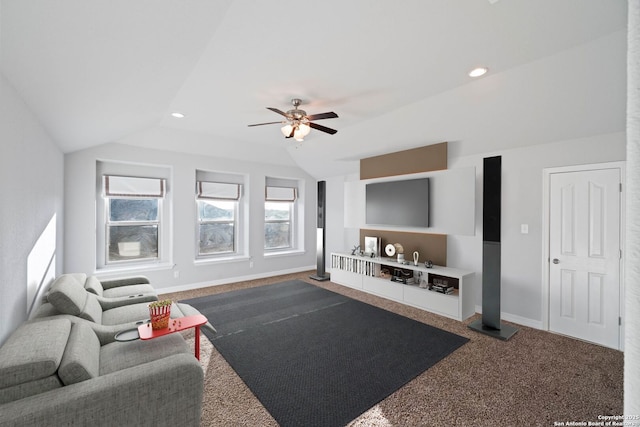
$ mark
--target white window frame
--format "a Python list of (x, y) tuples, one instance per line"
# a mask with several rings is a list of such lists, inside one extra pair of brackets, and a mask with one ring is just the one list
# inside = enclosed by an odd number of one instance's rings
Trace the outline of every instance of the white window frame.
[[(172, 171), (170, 167), (144, 164), (97, 160), (96, 168), (96, 272), (115, 271), (135, 271), (171, 268), (172, 264), (171, 239), (172, 239), (171, 212), (172, 195), (170, 189), (170, 182)], [(126, 260), (109, 261), (109, 198), (151, 198), (158, 198), (158, 256), (151, 258), (138, 258)], [(125, 189), (122, 193), (117, 189), (122, 187), (116, 185), (116, 189), (107, 196), (105, 187), (104, 176), (123, 177), (129, 177), (133, 179), (142, 179), (138, 183), (145, 187), (143, 180), (148, 179), (152, 181), (162, 180), (162, 197), (158, 197), (157, 193), (146, 193), (135, 197)], [(130, 224), (143, 225), (142, 222), (130, 222)], [(119, 225), (128, 225), (124, 222), (118, 222)], [(124, 197), (117, 197), (120, 193)]]
[[(271, 201), (265, 200), (265, 216), (264, 220), (265, 228), (265, 233), (267, 224), (280, 224), (289, 223), (289, 246), (269, 247), (266, 246), (267, 240), (265, 234), (265, 245), (264, 250), (269, 252), (278, 251), (289, 251), (295, 248), (295, 201), (291, 202), (287, 201)], [(287, 220), (276, 219), (270, 220), (266, 218), (267, 203), (280, 204), (288, 206), (289, 216)]]
[[(265, 197), (264, 204), (265, 212), (263, 216), (263, 234), (264, 242), (263, 249), (266, 256), (295, 252), (300, 250), (299, 233), (303, 233), (299, 226), (302, 223), (299, 220), (299, 202), (300, 204), (299, 189), (302, 183), (295, 179), (279, 178), (267, 177), (265, 181)], [(266, 225), (269, 223), (281, 223), (283, 222), (289, 222), (290, 235), (289, 236), (290, 246), (270, 248), (266, 247)], [(277, 220), (266, 220), (266, 203), (281, 203), (289, 205), (289, 221)]]
[[(246, 218), (246, 183), (247, 178), (243, 175), (221, 172), (197, 170), (196, 175), (195, 214), (195, 262), (212, 262), (242, 259), (248, 258), (246, 251), (248, 247), (247, 236), (248, 218)], [(233, 251), (226, 251), (214, 253), (201, 253), (200, 228), (202, 224), (230, 222), (227, 220), (201, 220), (200, 215), (199, 202), (208, 200), (230, 201), (234, 203), (234, 221)]]
[[(105, 206), (106, 210), (105, 215), (105, 256), (106, 254), (105, 263), (107, 266), (114, 265), (120, 265), (147, 262), (157, 262), (161, 259), (162, 251), (162, 215), (163, 199), (150, 197), (145, 198), (135, 197), (111, 197), (106, 201)], [(112, 227), (121, 227), (133, 226), (156, 226), (157, 230), (157, 256), (153, 257), (142, 257), (118, 260), (109, 260), (109, 249), (111, 245), (111, 235), (110, 231)], [(148, 199), (155, 199), (157, 202), (157, 210), (158, 212), (156, 220), (134, 221), (111, 221), (111, 199), (143, 200)]]

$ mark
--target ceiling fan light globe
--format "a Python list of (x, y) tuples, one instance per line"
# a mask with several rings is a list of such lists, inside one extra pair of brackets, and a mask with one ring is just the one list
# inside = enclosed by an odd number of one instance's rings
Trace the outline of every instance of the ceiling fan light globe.
[(300, 129), (299, 125), (298, 127), (296, 127), (296, 128), (293, 136), (295, 140), (300, 141), (302, 141), (303, 140), (305, 135), (303, 133)]
[(287, 124), (281, 128), (281, 131), (285, 137), (289, 137), (290, 134), (291, 136), (291, 132), (293, 128), (291, 124)]
[(298, 131), (302, 137), (303, 137), (307, 136), (310, 132), (311, 129), (309, 125), (304, 123), (301, 123), (298, 127)]

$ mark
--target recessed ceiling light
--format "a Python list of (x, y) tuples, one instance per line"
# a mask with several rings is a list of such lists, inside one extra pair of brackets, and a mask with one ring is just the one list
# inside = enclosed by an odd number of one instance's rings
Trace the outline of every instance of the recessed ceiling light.
[(471, 77), (479, 77), (487, 73), (488, 69), (488, 68), (483, 67), (479, 67), (470, 71), (468, 75)]
[(182, 113), (178, 112), (172, 112), (171, 115), (172, 117), (179, 118), (183, 118), (186, 116)]

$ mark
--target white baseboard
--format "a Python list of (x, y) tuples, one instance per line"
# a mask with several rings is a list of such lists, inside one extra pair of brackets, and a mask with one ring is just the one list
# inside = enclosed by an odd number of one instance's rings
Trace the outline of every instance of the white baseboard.
[[(503, 312), (501, 312), (501, 319), (510, 322), (524, 326), (530, 327), (536, 329), (543, 330), (543, 326), (542, 321), (537, 320), (524, 317), (517, 315), (512, 314)], [(482, 313), (482, 306), (476, 306), (475, 309), (476, 313)]]
[(188, 284), (157, 289), (158, 293), (161, 294), (186, 291), (207, 287), (252, 280), (288, 274), (298, 273), (313, 270), (317, 267), (314, 265), (312, 266), (276, 271), (266, 272), (252, 275), (231, 277), (222, 279), (212, 280), (204, 282)]

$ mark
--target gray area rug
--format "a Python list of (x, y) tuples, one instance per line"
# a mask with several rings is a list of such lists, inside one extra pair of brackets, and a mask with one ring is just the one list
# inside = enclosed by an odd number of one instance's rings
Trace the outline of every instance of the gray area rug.
[(468, 341), (462, 337), (298, 280), (294, 280), (266, 286), (240, 290), (183, 301), (199, 309), (217, 329), (218, 334), (204, 333), (281, 426), (340, 426), (348, 423)]

